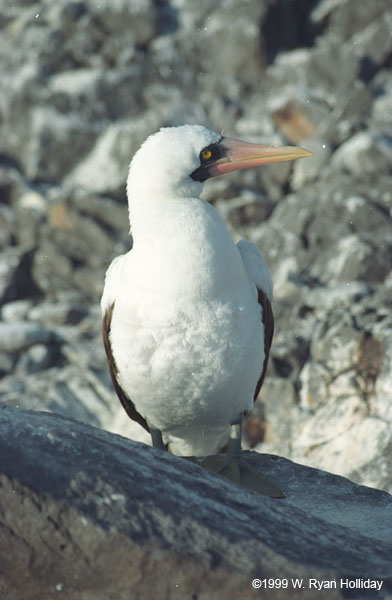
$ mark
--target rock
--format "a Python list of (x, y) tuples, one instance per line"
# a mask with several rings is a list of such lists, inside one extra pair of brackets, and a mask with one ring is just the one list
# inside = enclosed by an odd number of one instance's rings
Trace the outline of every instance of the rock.
[(102, 67), (74, 69), (55, 74), (51, 77), (49, 83), (51, 94), (51, 100), (57, 110), (81, 116), (83, 118), (91, 118), (98, 122), (102, 121), (106, 124), (108, 119), (120, 119), (124, 117), (135, 117), (140, 112), (142, 104), (142, 91), (135, 88), (131, 103), (129, 99), (129, 88), (133, 86), (134, 79), (142, 76), (141, 64), (135, 63), (134, 64), (106, 70)]
[(297, 161), (293, 168), (292, 186), (294, 190), (300, 189), (310, 181), (318, 178), (326, 165), (328, 164), (331, 154), (330, 146), (322, 140), (314, 138), (306, 139), (306, 142), (302, 142), (313, 155), (311, 160), (303, 161)]
[[(259, 24), (266, 8), (266, 3), (253, 0), (246, 0), (246, 4), (242, 7), (231, 1), (223, 2), (220, 12), (212, 11), (206, 17), (199, 31), (202, 52), (200, 64), (202, 72), (219, 73), (219, 78), (215, 81), (215, 85), (219, 83), (226, 78), (232, 79), (233, 73), (237, 73), (243, 83), (253, 83), (258, 76), (260, 69), (260, 49)], [(244, 34), (247, 40), (247, 44), (243, 46), (242, 42)]]
[(314, 310), (324, 312), (338, 309), (343, 307), (348, 308), (354, 304), (359, 303), (371, 293), (369, 286), (365, 282), (357, 281), (358, 282), (343, 283), (326, 287), (316, 287), (307, 291), (306, 304)]
[(0, 263), (0, 296), (3, 302), (6, 302), (16, 298), (18, 294), (16, 288), (15, 282), (17, 279), (17, 271), (19, 270), (22, 260), (23, 252), (18, 248), (8, 248), (10, 249), (1, 252), (2, 259)]
[[(317, 127), (307, 115), (307, 111), (305, 107), (301, 107), (295, 103), (288, 103), (280, 109), (276, 110), (273, 115), (274, 121), (279, 130), (289, 141), (297, 144), (302, 140), (310, 138), (316, 133)], [(309, 140), (307, 144), (310, 150)], [(309, 163), (309, 161), (305, 161), (305, 164)]]
[(131, 29), (135, 44), (142, 46), (150, 42), (156, 32), (156, 28), (153, 1), (149, 0), (145, 2), (138, 1), (131, 4), (125, 0), (117, 0), (113, 3), (108, 0), (102, 0), (98, 4), (92, 0), (87, 0), (86, 5), (92, 16), (96, 18), (100, 23), (102, 28), (117, 35), (127, 34), (125, 39), (129, 39), (130, 27), (132, 25)]
[[(0, 424), (0, 473), (2, 492), (0, 497), (2, 574), (0, 580), (0, 591), (7, 600), (19, 599), (28, 587), (29, 597), (50, 600), (58, 593), (68, 600), (94, 595), (95, 600), (117, 599), (162, 597), (162, 589), (167, 598), (253, 598), (258, 581), (277, 579), (288, 587), (282, 591), (276, 588), (267, 594), (272, 598), (294, 598), (314, 598), (316, 581), (332, 582), (331, 586), (317, 591), (317, 598), (328, 598), (362, 597), (369, 581), (382, 583), (379, 591), (372, 589), (372, 597), (387, 600), (392, 597), (390, 522), (392, 517), (392, 498), (384, 492), (357, 485), (343, 478), (274, 457), (248, 453), (248, 460), (283, 486), (288, 497), (276, 501), (248, 491), (188, 461), (56, 415), (19, 410), (2, 405)], [(303, 587), (298, 591), (293, 582), (299, 578)]]
[(55, 352), (54, 349), (44, 344), (35, 344), (24, 352), (15, 369), (15, 374), (21, 373), (26, 374), (40, 372), (51, 367), (60, 361), (59, 352)]
[(42, 302), (30, 309), (28, 315), (29, 319), (47, 326), (70, 325), (80, 324), (83, 319), (89, 315), (87, 308), (72, 302), (65, 299), (62, 302), (60, 301), (55, 304), (48, 302)]
[(125, 237), (129, 246), (128, 230), (124, 225), (128, 219), (128, 208), (125, 202), (120, 203), (115, 201), (110, 197), (97, 196), (84, 193), (81, 189), (77, 189), (69, 200), (78, 211), (83, 215), (92, 217), (100, 224), (116, 233), (116, 238)]
[(327, 403), (330, 397), (331, 373), (327, 370), (325, 366), (315, 361), (308, 361), (302, 368), (299, 378), (299, 395), (301, 408), (311, 411), (315, 410), (319, 406)]
[(13, 171), (0, 168), (0, 197), (2, 201), (0, 205), (0, 249), (6, 249), (12, 242), (12, 235), (15, 230), (15, 216), (9, 204), (12, 196), (12, 191), (16, 183)]
[(354, 362), (355, 351), (359, 344), (360, 332), (356, 330), (347, 315), (334, 312), (329, 320), (317, 323), (313, 329), (312, 350), (315, 361), (323, 363), (328, 371), (336, 373), (335, 368), (339, 364), (339, 372), (344, 372), (353, 368)]
[(7, 353), (0, 353), (0, 377), (4, 377), (4, 376), (9, 374), (13, 371), (16, 361), (15, 357)]
[(329, 34), (334, 35), (341, 40), (345, 40), (349, 39), (354, 35), (374, 22), (380, 24), (380, 15), (387, 13), (390, 6), (387, 0), (381, 0), (378, 5), (363, 5), (359, 11), (355, 0), (349, 0), (342, 2), (331, 0), (324, 0), (315, 7), (312, 16), (312, 20), (316, 23), (321, 23), (327, 16), (329, 21)]
[(94, 374), (79, 366), (69, 365), (60, 367), (56, 366), (38, 373), (34, 369), (30, 369), (29, 374), (22, 376), (23, 371), (30, 366), (30, 364), (19, 367), (19, 375), (14, 378), (5, 377), (0, 384), (0, 393), (2, 401), (10, 405), (35, 410), (48, 410), (68, 417), (72, 415), (82, 422), (93, 424), (97, 426), (110, 426), (112, 415), (116, 406), (112, 401), (112, 397), (108, 388)]
[(47, 216), (47, 203), (45, 195), (41, 193), (36, 189), (23, 185), (14, 191), (13, 206), (15, 211), (16, 217), (15, 237), (19, 246), (27, 248), (35, 248), (38, 243), (41, 229)]
[(104, 273), (113, 249), (112, 242), (106, 230), (105, 224), (101, 225), (98, 221), (82, 215), (76, 207), (69, 202), (60, 198), (49, 203), (47, 220), (41, 228), (40, 233), (39, 247), (34, 257), (32, 268), (32, 274), (35, 284), (46, 295), (63, 294), (72, 289), (81, 290), (88, 296), (97, 296), (101, 292)]
[(32, 306), (32, 300), (16, 300), (5, 304), (1, 308), (1, 317), (3, 321), (8, 322), (21, 321), (25, 320)]
[(389, 252), (383, 252), (385, 246), (381, 247), (381, 252), (374, 248), (371, 240), (361, 239), (360, 235), (352, 234), (338, 241), (332, 258), (331, 248), (324, 253), (325, 265), (323, 276), (332, 283), (337, 284), (350, 279), (355, 280), (359, 280), (363, 279), (372, 283), (383, 280), (389, 271), (387, 256)]
[[(54, 183), (73, 167), (90, 148), (92, 141), (92, 136), (86, 122), (77, 114), (63, 115), (49, 106), (40, 106), (32, 109), (25, 117), (28, 121), (25, 125), (27, 132), (20, 157), (23, 168), (30, 179), (42, 179)], [(61, 162), (57, 159), (58, 155), (62, 158)]]
[(91, 153), (82, 161), (76, 167), (65, 180), (66, 186), (73, 189), (81, 186), (90, 191), (101, 194), (118, 193), (120, 189), (124, 190), (130, 158), (147, 136), (149, 131), (156, 129), (157, 125), (152, 115), (150, 127), (144, 121), (141, 125), (139, 121), (131, 122), (119, 122), (110, 126), (99, 138)]
[(53, 340), (53, 334), (40, 325), (35, 323), (31, 323), (23, 321), (16, 321), (8, 323), (0, 323), (0, 351), (8, 353), (16, 353), (26, 349), (33, 345), (49, 342)]
[[(367, 481), (370, 485), (377, 486), (382, 482), (383, 487), (391, 489), (392, 481), (390, 477), (387, 456), (391, 453), (392, 443), (392, 436), (388, 425), (385, 421), (373, 416), (366, 416), (365, 406), (360, 404), (356, 396), (345, 400), (336, 402), (334, 406), (330, 403), (326, 411), (319, 411), (318, 418), (308, 422), (293, 445), (292, 455), (305, 464), (313, 464), (315, 460), (326, 469), (330, 468), (340, 473), (346, 473), (351, 481)], [(321, 416), (327, 418), (325, 430), (320, 436), (318, 426), (322, 423)], [(366, 440), (366, 453), (363, 452), (364, 440)], [(304, 457), (304, 450), (306, 446), (306, 457)]]
[(335, 152), (332, 161), (333, 166), (346, 169), (355, 176), (362, 176), (374, 173), (389, 172), (390, 165), (392, 158), (392, 141), (387, 137), (381, 135), (373, 136), (366, 132), (360, 132), (341, 145), (339, 149)]
[(380, 95), (374, 99), (372, 110), (372, 115), (373, 125), (376, 130), (384, 132), (387, 135), (391, 136), (392, 130), (387, 118), (388, 111), (392, 104), (392, 78), (387, 70), (383, 70), (376, 79), (376, 85), (380, 92)]
[(388, 423), (392, 417), (391, 395), (392, 383), (392, 356), (391, 352), (392, 348), (392, 336), (389, 329), (380, 327), (379, 335), (379, 339), (381, 343), (382, 353), (382, 359), (379, 364), (377, 374), (375, 379), (371, 403), (371, 410), (377, 415)]
[(296, 394), (294, 386), (288, 378), (268, 377), (265, 382), (262, 389), (260, 401), (256, 403), (255, 409), (254, 413), (258, 413), (260, 404), (263, 407), (262, 412), (265, 423), (263, 440), (270, 445), (279, 442), (286, 442), (293, 437), (292, 427), (294, 423), (294, 419), (288, 420), (281, 419), (281, 414), (286, 411), (292, 414), (295, 409), (296, 398)]

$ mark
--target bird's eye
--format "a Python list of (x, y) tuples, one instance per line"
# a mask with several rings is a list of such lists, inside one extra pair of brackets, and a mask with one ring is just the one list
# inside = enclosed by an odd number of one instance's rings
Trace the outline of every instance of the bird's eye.
[(201, 151), (201, 159), (204, 160), (208, 160), (212, 155), (212, 153), (210, 149), (205, 149)]

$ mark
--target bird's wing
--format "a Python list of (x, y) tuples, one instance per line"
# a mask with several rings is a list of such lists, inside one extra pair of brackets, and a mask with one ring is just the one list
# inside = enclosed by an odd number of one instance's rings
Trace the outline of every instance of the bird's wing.
[(262, 253), (254, 243), (244, 240), (242, 240), (237, 243), (237, 247), (239, 251), (250, 281), (259, 289), (260, 289), (266, 294), (269, 301), (272, 302), (273, 286), (270, 274)]
[(126, 256), (125, 254), (116, 257), (111, 263), (105, 274), (105, 283), (101, 301), (101, 305), (102, 315), (104, 315), (115, 301), (118, 292), (121, 288), (122, 274), (124, 262)]
[(254, 400), (257, 398), (263, 383), (268, 363), (274, 330), (274, 318), (271, 304), (273, 287), (269, 271), (264, 259), (263, 255), (256, 245), (248, 241), (241, 240), (237, 245), (250, 281), (256, 286), (258, 295), (258, 301), (262, 308), (261, 315), (264, 328), (264, 360), (261, 369), (261, 373), (255, 389)]
[(131, 419), (137, 422), (149, 432), (150, 430), (146, 420), (137, 412), (134, 404), (119, 384), (118, 377), (118, 369), (113, 355), (110, 336), (112, 318), (115, 307), (115, 296), (117, 284), (120, 280), (121, 272), (121, 263), (124, 256), (118, 256), (111, 264), (106, 275), (104, 292), (102, 298), (101, 305), (103, 316), (102, 329), (103, 341), (107, 357), (109, 369), (114, 388), (126, 412)]
[(274, 318), (271, 303), (265, 293), (260, 289), (258, 289), (258, 301), (262, 307), (262, 320), (264, 327), (264, 347), (265, 355), (261, 372), (255, 391), (254, 400), (255, 402), (257, 398), (263, 383), (267, 368), (274, 330)]

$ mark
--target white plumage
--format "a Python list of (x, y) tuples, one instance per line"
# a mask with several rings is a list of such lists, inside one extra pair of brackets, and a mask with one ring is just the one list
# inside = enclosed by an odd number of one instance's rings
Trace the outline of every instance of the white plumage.
[[(186, 125), (176, 128), (165, 128), (147, 139), (132, 160), (127, 185), (133, 247), (131, 251), (115, 259), (107, 270), (102, 306), (104, 316), (113, 305), (109, 339), (117, 371), (117, 382), (140, 414), (155, 428), (162, 431), (164, 440), (174, 454), (204, 456), (217, 452), (229, 438), (229, 425), (239, 414), (252, 409), (255, 391), (264, 363), (264, 329), (258, 295), (259, 288), (272, 300), (272, 282), (262, 254), (254, 244), (244, 241), (235, 244), (215, 208), (200, 198), (203, 176), (198, 173), (203, 166), (202, 150), (211, 147), (214, 153), (225, 138), (203, 127)], [(229, 162), (219, 157), (212, 163), (206, 158), (206, 172), (215, 175), (214, 165)]]

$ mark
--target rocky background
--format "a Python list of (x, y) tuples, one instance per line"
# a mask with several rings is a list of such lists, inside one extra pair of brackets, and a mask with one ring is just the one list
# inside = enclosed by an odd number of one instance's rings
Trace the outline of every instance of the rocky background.
[(142, 141), (160, 126), (197, 122), (232, 136), (272, 144), (295, 143), (313, 151), (314, 158), (237, 173), (207, 183), (204, 196), (215, 201), (236, 239), (244, 237), (256, 242), (264, 251), (274, 279), (276, 329), (269, 372), (253, 416), (247, 424), (248, 445), (262, 452), (272, 452), (392, 492), (392, 178), (392, 6), (390, 0), (359, 2), (355, 0), (205, 0), (199, 3), (176, 0), (60, 0), (52, 1), (2, 0), (0, 11), (0, 317), (0, 400), (12, 406), (52, 411), (146, 442), (148, 436), (128, 419), (113, 393), (100, 336), (100, 300), (105, 271), (114, 256), (130, 249), (125, 184), (129, 160)]

